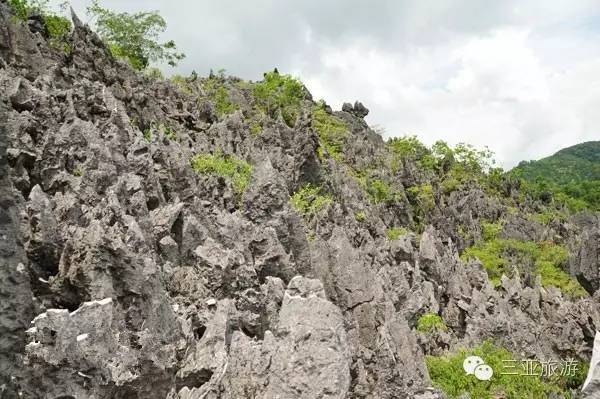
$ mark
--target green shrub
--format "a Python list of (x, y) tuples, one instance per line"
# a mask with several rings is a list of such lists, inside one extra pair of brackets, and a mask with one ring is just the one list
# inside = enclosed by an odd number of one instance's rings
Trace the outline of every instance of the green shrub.
[(393, 202), (396, 198), (396, 192), (392, 188), (392, 187), (382, 180), (378, 179), (373, 180), (368, 180), (366, 190), (370, 197), (372, 203), (376, 204)]
[(169, 80), (183, 92), (189, 95), (193, 94), (192, 86), (191, 88), (190, 82), (187, 77), (177, 74), (175, 74), (171, 76)]
[(349, 134), (348, 128), (344, 121), (327, 112), (322, 104), (313, 109), (313, 124), (319, 137), (320, 145), (321, 146), (319, 155), (323, 158), (324, 154), (323, 149), (327, 151), (330, 156), (337, 161), (342, 161), (343, 157), (343, 147)]
[(300, 107), (306, 95), (306, 91), (301, 82), (289, 75), (285, 75), (279, 74), (276, 70), (265, 74), (263, 81), (257, 83), (254, 87), (254, 95), (260, 108), (269, 116), (274, 116), (277, 111), (281, 112), (283, 118), (288, 126), (293, 127), (300, 114)]
[(424, 333), (430, 333), (436, 331), (447, 331), (448, 329), (443, 319), (438, 315), (434, 313), (426, 313), (418, 319), (417, 324), (417, 328), (416, 326), (417, 331)]
[(27, 21), (30, 14), (33, 10), (32, 4), (27, 0), (8, 0), (9, 7), (11, 7), (17, 18), (23, 21)]
[(145, 129), (143, 132), (144, 139), (149, 142), (153, 141), (152, 140), (153, 132), (161, 132), (170, 140), (176, 140), (176, 133), (174, 129), (164, 123), (160, 123), (152, 122), (149, 128)]
[(107, 44), (113, 56), (127, 61), (134, 69), (143, 70), (153, 61), (163, 61), (174, 67), (179, 61), (186, 56), (182, 53), (178, 53), (174, 41), (169, 41), (162, 43), (158, 42), (160, 34), (165, 31), (167, 26), (166, 22), (156, 11), (144, 12), (139, 12), (131, 14), (125, 12), (117, 13), (100, 6), (97, 0), (93, 0), (91, 5), (87, 9), (89, 14), (95, 18), (96, 29), (99, 35)]
[(230, 114), (234, 112), (238, 109), (238, 106), (230, 101), (229, 93), (224, 86), (220, 86), (214, 94), (213, 99), (214, 99), (217, 112), (220, 116)]
[(549, 209), (551, 210), (546, 210), (540, 213), (529, 215), (529, 219), (537, 222), (543, 225), (548, 225), (554, 221), (564, 222), (567, 220), (567, 216), (564, 212), (553, 209)]
[(435, 165), (435, 160), (432, 155), (431, 150), (418, 140), (417, 136), (406, 136), (398, 138), (392, 138), (388, 140), (387, 145), (393, 155), (391, 163), (391, 168), (394, 173), (399, 170), (405, 160), (417, 161), (421, 167), (429, 170), (433, 170)]
[(290, 199), (291, 205), (302, 215), (306, 217), (311, 217), (316, 215), (327, 206), (333, 203), (333, 197), (329, 194), (321, 194), (322, 188), (314, 185), (308, 184), (295, 193)]
[(436, 204), (434, 195), (433, 188), (430, 184), (423, 184), (421, 185), (415, 186), (408, 188), (407, 192), (414, 203), (416, 203), (422, 212), (422, 213), (426, 214), (430, 212), (434, 209)]
[(34, 14), (38, 14), (42, 16), (44, 21), (45, 27), (49, 37), (49, 44), (53, 47), (68, 53), (72, 49), (68, 41), (72, 26), (70, 20), (54, 13), (49, 10), (49, 0), (9, 0), (8, 3), (19, 20), (27, 21), (29, 17)]
[(253, 136), (257, 136), (260, 135), (263, 130), (263, 127), (261, 122), (255, 120), (251, 122), (250, 127), (250, 131)]
[(162, 129), (162, 130), (165, 136), (170, 140), (176, 140), (176, 133), (174, 129), (168, 126), (164, 126), (163, 124)]
[(460, 188), (463, 183), (460, 180), (453, 176), (448, 176), (443, 180), (441, 184), (442, 190), (445, 194), (449, 194), (455, 191)]
[[(500, 397), (510, 399), (533, 398), (545, 398), (554, 393), (561, 394), (568, 398), (571, 397), (569, 390), (574, 384), (578, 384), (585, 376), (580, 370), (575, 377), (554, 376), (549, 379), (536, 376), (529, 376), (509, 374), (506, 367), (512, 365), (514, 361), (520, 362), (520, 358), (506, 349), (496, 346), (487, 340), (480, 346), (467, 350), (462, 350), (456, 353), (438, 357), (426, 356), (426, 362), (430, 376), (434, 385), (442, 390), (452, 398), (458, 398), (467, 393), (471, 399), (491, 399)], [(480, 381), (473, 375), (467, 375), (463, 368), (463, 362), (467, 356), (479, 356), (491, 367), (494, 373), (490, 381)], [(517, 367), (521, 367), (520, 363)]]
[(224, 155), (221, 151), (214, 154), (199, 154), (194, 157), (192, 161), (192, 167), (198, 174), (207, 174), (219, 176), (231, 181), (235, 191), (239, 194), (243, 193), (247, 188), (251, 180), (253, 168), (250, 164), (231, 155)]
[(143, 136), (146, 141), (150, 143), (152, 140), (152, 129), (150, 128), (146, 128), (143, 132)]
[[(461, 257), (465, 261), (476, 258), (480, 260), (486, 269), (491, 282), (496, 286), (500, 285), (502, 275), (511, 276), (512, 270), (511, 259), (516, 260), (517, 266), (522, 263), (528, 263), (533, 264), (534, 268), (533, 272), (541, 276), (542, 286), (559, 288), (563, 292), (573, 297), (582, 297), (588, 295), (580, 284), (561, 268), (567, 261), (569, 256), (567, 249), (562, 246), (549, 242), (538, 243), (531, 241), (523, 241), (512, 239), (500, 239), (488, 232), (487, 240), (465, 250)], [(497, 233), (497, 224), (489, 223), (487, 228)]]
[(387, 237), (391, 240), (395, 240), (409, 233), (409, 232), (406, 228), (400, 227), (391, 227), (393, 228), (389, 228), (386, 232)]
[(204, 81), (203, 86), (211, 100), (215, 105), (215, 110), (220, 117), (230, 114), (236, 111), (239, 107), (238, 105), (231, 102), (230, 97), (229, 90), (226, 88), (224, 78), (219, 76), (220, 77), (212, 77)]
[(493, 223), (487, 222), (482, 222), (483, 240), (487, 241), (495, 239), (502, 230), (503, 228), (502, 222)]
[(365, 212), (359, 212), (355, 213), (355, 219), (359, 222), (364, 222), (366, 220), (366, 216)]
[(71, 46), (68, 41), (72, 26), (70, 21), (63, 17), (56, 15), (46, 15), (44, 18), (47, 30), (50, 38), (49, 43), (50, 45), (68, 54), (71, 50)]

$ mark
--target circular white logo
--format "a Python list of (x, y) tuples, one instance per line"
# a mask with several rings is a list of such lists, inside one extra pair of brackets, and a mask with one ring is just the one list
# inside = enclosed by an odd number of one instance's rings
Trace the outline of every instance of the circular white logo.
[(493, 375), (493, 371), (491, 367), (489, 365), (484, 364), (477, 366), (474, 371), (474, 374), (477, 379), (483, 381), (489, 381)]
[(463, 368), (467, 375), (475, 375), (476, 378), (481, 381), (486, 381), (490, 380), (493, 375), (493, 369), (488, 365), (484, 361), (481, 357), (477, 356), (468, 356), (463, 362)]
[(469, 375), (474, 374), (475, 368), (480, 365), (484, 364), (484, 363), (483, 359), (477, 356), (470, 356), (465, 359), (463, 363), (463, 367), (467, 375)]

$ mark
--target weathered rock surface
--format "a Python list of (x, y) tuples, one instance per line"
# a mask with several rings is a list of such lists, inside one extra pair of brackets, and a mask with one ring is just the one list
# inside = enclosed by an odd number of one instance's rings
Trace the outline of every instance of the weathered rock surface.
[[(511, 214), (508, 208), (475, 186), (438, 198), (429, 214), (422, 216), (406, 198), (404, 187), (429, 182), (430, 177), (408, 162), (393, 177), (401, 200), (395, 205), (371, 204), (345, 165), (318, 156), (319, 140), (309, 116), (301, 115), (292, 129), (280, 118), (269, 119), (260, 135), (252, 134), (244, 112), (253, 101), (233, 78), (225, 79), (240, 109), (228, 116), (218, 116), (209, 97), (195, 98), (169, 82), (150, 80), (113, 59), (95, 34), (79, 23), (71, 37), (72, 52), (66, 55), (49, 47), (38, 28), (14, 22), (4, 1), (0, 3), (0, 353), (0, 394), (2, 398), (264, 398), (435, 398), (443, 396), (432, 387), (423, 356), (472, 345), (489, 338), (524, 356), (590, 358), (596, 329), (600, 328), (598, 281), (598, 221), (563, 229), (565, 243), (583, 237), (570, 266), (592, 296), (575, 300), (519, 276), (503, 279), (500, 288), (493, 287), (481, 263), (464, 264), (457, 255), (481, 235), (480, 220), (507, 218), (503, 234), (510, 238), (545, 239), (559, 232)], [(369, 111), (358, 102), (335, 114), (349, 125), (351, 134), (344, 154), (349, 165), (358, 169), (381, 157), (385, 143), (363, 120)], [(195, 154), (220, 151), (234, 155), (254, 165), (251, 184), (240, 197), (226, 179), (195, 174), (189, 163)], [(307, 183), (320, 184), (335, 194), (335, 201), (317, 217), (306, 221), (289, 204), (290, 195)], [(416, 332), (416, 320), (427, 311), (442, 315), (450, 330), (435, 337)], [(428, 226), (420, 237), (411, 232), (397, 240), (388, 240), (385, 228), (411, 224), (418, 216)], [(148, 141), (143, 132), (160, 122), (176, 132), (175, 139), (156, 129)], [(470, 239), (459, 234), (459, 225), (472, 234)], [(367, 214), (365, 222), (357, 222), (356, 212)]]

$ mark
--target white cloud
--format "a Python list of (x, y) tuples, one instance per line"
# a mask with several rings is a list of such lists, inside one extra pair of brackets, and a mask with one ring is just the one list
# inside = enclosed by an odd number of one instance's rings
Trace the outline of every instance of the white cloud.
[[(188, 73), (193, 69), (205, 74), (209, 68), (226, 68), (228, 72), (247, 79), (259, 79), (264, 71), (277, 67), (300, 77), (317, 98), (323, 97), (336, 108), (346, 101), (360, 100), (371, 110), (368, 121), (385, 127), (388, 135), (418, 134), (428, 144), (440, 139), (453, 143), (468, 142), (480, 147), (486, 145), (495, 151), (501, 164), (508, 167), (523, 159), (533, 159), (548, 155), (563, 147), (587, 140), (600, 139), (600, 13), (597, 0), (510, 0), (502, 1), (456, 0), (384, 1), (322, 0), (259, 0), (255, 2), (194, 0), (167, 1), (103, 0), (108, 7), (120, 10), (158, 9), (170, 24), (166, 36), (174, 39), (188, 55), (177, 72)], [(90, 0), (73, 0), (74, 5), (81, 13)]]
[(466, 142), (482, 147), (487, 145), (496, 152), (498, 160), (504, 167), (511, 167), (523, 159), (532, 159), (551, 154), (561, 148), (585, 140), (600, 139), (597, 131), (600, 121), (597, 110), (600, 103), (600, 58), (580, 60), (572, 64), (561, 62), (560, 68), (544, 60), (541, 52), (537, 51), (529, 29), (509, 27), (495, 30), (482, 35), (465, 37), (436, 45), (409, 49), (401, 52), (381, 51), (371, 43), (359, 40), (343, 48), (325, 47), (320, 49), (320, 72), (299, 72), (317, 97), (324, 97), (338, 108), (343, 101), (362, 100), (371, 110), (370, 121), (385, 126), (389, 136), (416, 134), (429, 144), (440, 138), (451, 143)]

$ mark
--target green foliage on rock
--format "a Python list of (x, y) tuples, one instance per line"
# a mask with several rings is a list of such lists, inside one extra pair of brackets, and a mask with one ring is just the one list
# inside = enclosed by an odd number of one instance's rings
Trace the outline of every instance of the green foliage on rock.
[(449, 329), (440, 315), (433, 313), (426, 313), (418, 319), (416, 328), (418, 332), (427, 333), (431, 333), (435, 331), (446, 331)]
[(514, 239), (506, 239), (498, 238), (497, 235), (502, 228), (501, 224), (495, 223), (483, 223), (483, 230), (484, 241), (480, 242), (464, 251), (461, 257), (464, 261), (479, 259), (487, 270), (490, 280), (494, 285), (499, 286), (503, 275), (511, 276), (515, 266), (523, 272), (530, 272), (541, 277), (542, 287), (557, 287), (566, 294), (575, 297), (587, 296), (587, 293), (579, 283), (561, 268), (568, 262), (569, 252), (565, 247), (548, 241), (538, 243), (533, 241), (522, 241)]
[(300, 114), (300, 109), (303, 101), (306, 96), (306, 90), (300, 81), (288, 75), (280, 74), (276, 71), (265, 73), (263, 82), (258, 82), (254, 87), (253, 92), (259, 107), (269, 116), (273, 116), (279, 111), (288, 126), (293, 127)]
[(360, 222), (364, 222), (366, 220), (366, 216), (365, 212), (361, 212), (363, 211), (355, 213), (355, 217), (356, 221)]
[(370, 199), (373, 204), (390, 203), (397, 199), (397, 194), (395, 190), (388, 184), (384, 181), (380, 179), (367, 179), (365, 185), (365, 189), (370, 198)]
[(68, 41), (72, 26), (71, 22), (67, 19), (58, 15), (47, 14), (44, 17), (48, 34), (50, 38), (50, 45), (61, 50), (68, 54), (71, 50), (71, 46)]
[(498, 234), (503, 230), (502, 222), (493, 223), (487, 222), (486, 223), (485, 221), (481, 223), (482, 228), (483, 238), (485, 241), (489, 241), (497, 238)]
[(423, 213), (429, 213), (434, 209), (436, 204), (435, 199), (433, 188), (430, 184), (421, 184), (423, 185), (414, 186), (407, 189), (408, 194), (413, 203), (415, 203)]
[(311, 217), (317, 215), (322, 210), (333, 203), (333, 197), (329, 194), (322, 194), (322, 187), (309, 184), (303, 187), (294, 194), (290, 199), (290, 203), (303, 217)]
[(178, 53), (175, 41), (159, 42), (159, 37), (166, 29), (166, 21), (155, 11), (149, 11), (133, 13), (115, 12), (102, 7), (96, 0), (88, 8), (88, 13), (95, 18), (95, 22), (97, 33), (107, 44), (114, 57), (126, 60), (134, 69), (142, 70), (149, 66), (151, 62), (165, 62), (172, 66), (176, 66), (179, 61), (186, 56), (182, 53)]
[(343, 159), (343, 147), (345, 144), (349, 134), (348, 128), (344, 121), (337, 117), (327, 112), (323, 103), (319, 103), (313, 110), (313, 124), (319, 137), (320, 146), (321, 146), (319, 155), (323, 159), (325, 149), (327, 154), (340, 163)]
[(239, 109), (239, 106), (231, 101), (230, 93), (226, 85), (225, 75), (221, 73), (217, 76), (212, 76), (203, 82), (203, 87), (211, 101), (214, 103), (217, 114), (221, 117), (232, 113)]
[(410, 232), (405, 228), (401, 227), (391, 227), (393, 228), (389, 228), (386, 232), (388, 239), (393, 240), (399, 239), (400, 237), (404, 236)]
[(430, 149), (420, 142), (416, 136), (406, 136), (402, 137), (388, 139), (387, 146), (391, 151), (393, 155), (391, 163), (391, 168), (394, 172), (400, 169), (406, 161), (415, 161), (422, 167), (429, 170), (433, 170), (435, 166), (435, 159)]
[[(432, 356), (426, 356), (426, 362), (430, 376), (434, 385), (442, 390), (451, 398), (463, 397), (466, 393), (471, 399), (484, 399), (503, 398), (510, 399), (533, 398), (545, 398), (553, 394), (561, 394), (567, 398), (571, 398), (570, 389), (578, 387), (585, 377), (585, 368), (581, 367), (574, 377), (556, 375), (550, 378), (535, 376), (512, 375), (504, 373), (507, 364), (511, 365), (513, 361), (517, 361), (517, 367), (521, 367), (520, 363), (521, 357), (486, 340), (482, 345), (469, 349), (463, 349), (456, 353), (438, 357)], [(463, 367), (463, 362), (469, 356), (479, 356), (493, 371), (493, 375), (489, 381), (480, 381), (473, 375), (467, 375)]]
[[(34, 15), (38, 15), (42, 16), (49, 39), (49, 44), (53, 47), (61, 50), (67, 53), (71, 51), (71, 47), (68, 41), (72, 26), (71, 22), (66, 18), (50, 11), (49, 0), (8, 0), (8, 3), (19, 20), (27, 21), (30, 16)], [(64, 8), (65, 4), (60, 5)]]
[(396, 172), (409, 161), (414, 162), (424, 170), (435, 173), (439, 178), (443, 192), (448, 194), (471, 182), (486, 183), (488, 176), (491, 172), (498, 172), (493, 167), (493, 153), (488, 149), (479, 150), (470, 145), (462, 143), (452, 147), (443, 141), (438, 141), (430, 147), (425, 146), (413, 135), (388, 140), (387, 145), (392, 155), (390, 165), (391, 171)]
[(243, 193), (249, 185), (251, 180), (253, 170), (252, 166), (245, 161), (237, 158), (232, 155), (226, 155), (221, 152), (213, 154), (197, 154), (192, 160), (192, 167), (198, 174), (207, 174), (219, 176), (231, 181), (235, 191), (239, 194)]
[(557, 222), (564, 223), (567, 219), (567, 214), (563, 211), (558, 210), (550, 208), (534, 214), (529, 215), (529, 219), (537, 222), (543, 225), (549, 225), (553, 222)]

